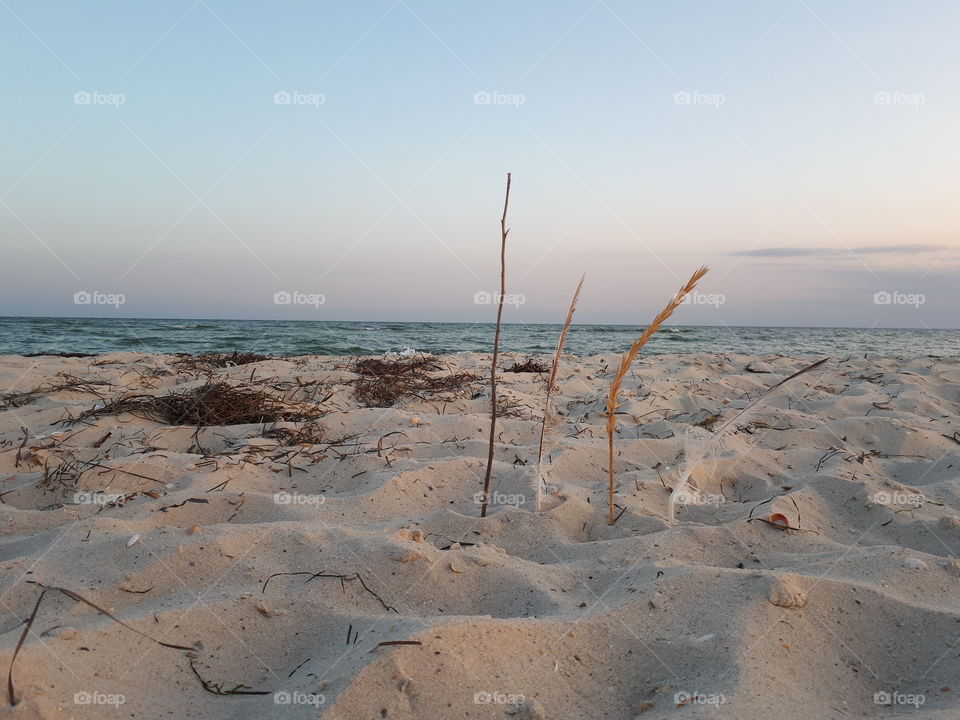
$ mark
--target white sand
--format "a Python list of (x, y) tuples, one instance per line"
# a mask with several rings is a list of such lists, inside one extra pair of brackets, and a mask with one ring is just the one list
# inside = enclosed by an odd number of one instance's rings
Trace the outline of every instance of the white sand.
[[(213, 372), (234, 384), (270, 378), (277, 394), (299, 400), (324, 398), (326, 443), (284, 449), (262, 437), (264, 426), (170, 427), (125, 414), (71, 426), (55, 423), (94, 405), (94, 395), (64, 390), (0, 412), (2, 653), (4, 671), (40, 590), (32, 581), (74, 590), (148, 636), (197, 648), (194, 665), (202, 677), (225, 692), (240, 684), (269, 695), (219, 696), (204, 690), (183, 651), (161, 647), (55, 592), (46, 597), (13, 672), (20, 705), (4, 716), (20, 718), (508, 718), (739, 718), (960, 717), (960, 584), (958, 499), (960, 366), (954, 359), (833, 359), (823, 370), (800, 378), (756, 420), (745, 451), (710, 477), (694, 474), (703, 504), (678, 506), (676, 522), (666, 522), (668, 487), (676, 480), (685, 428), (718, 413), (726, 417), (812, 358), (693, 356), (641, 357), (625, 386), (617, 451), (619, 521), (608, 527), (603, 404), (614, 354), (566, 363), (557, 400), (564, 421), (540, 512), (535, 512), (532, 479), (545, 384), (543, 375), (503, 373), (500, 386), (519, 416), (500, 419), (493, 484), (500, 504), (483, 520), (473, 496), (482, 488), (490, 396), (412, 400), (395, 409), (358, 408), (344, 359), (316, 357), (268, 361)], [(105, 396), (190, 388), (202, 379), (173, 371), (170, 357), (125, 353), (90, 359), (0, 357), (0, 391), (27, 390), (63, 372), (110, 383)], [(61, 490), (37, 490), (43, 475), (71, 459), (98, 462)], [(485, 373), (489, 355), (441, 357), (443, 364)], [(783, 513), (797, 530), (780, 530), (747, 517)], [(267, 577), (279, 572), (359, 574), (362, 581), (300, 576)], [(88, 501), (95, 491), (131, 496), (120, 506)], [(894, 708), (875, 703), (876, 693), (890, 693)], [(422, 644), (376, 647), (384, 641), (417, 641)], [(294, 494), (290, 504), (275, 501), (280, 491)]]

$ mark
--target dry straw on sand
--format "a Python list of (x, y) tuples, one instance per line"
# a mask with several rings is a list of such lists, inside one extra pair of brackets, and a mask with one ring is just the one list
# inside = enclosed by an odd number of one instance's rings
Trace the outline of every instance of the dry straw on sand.
[(675, 520), (675, 508), (679, 499), (688, 493), (689, 481), (694, 470), (709, 473), (708, 469), (724, 451), (742, 457), (750, 450), (748, 445), (739, 445), (733, 440), (736, 433), (753, 419), (756, 412), (761, 409), (774, 394), (795, 379), (824, 365), (830, 358), (823, 358), (803, 368), (780, 381), (771, 387), (711, 433), (696, 427), (690, 427), (685, 438), (684, 458), (680, 468), (678, 480), (668, 500), (667, 519), (671, 521)]
[(585, 278), (585, 273), (581, 277), (569, 306), (564, 325), (559, 337), (548, 380), (545, 402), (544, 413), (541, 429), (536, 467), (537, 474), (536, 483), (536, 509), (540, 510), (540, 489), (543, 481), (542, 466), (546, 438), (558, 425), (556, 413), (552, 400), (552, 395), (556, 385), (560, 361)]
[(616, 430), (616, 410), (618, 406), (618, 399), (623, 381), (639, 351), (670, 317), (678, 306), (683, 303), (685, 297), (695, 288), (698, 281), (709, 271), (705, 266), (698, 269), (650, 324), (622, 357), (616, 374), (610, 386), (607, 402), (607, 427), (609, 454), (609, 525), (613, 525), (616, 519), (614, 512), (614, 438)]

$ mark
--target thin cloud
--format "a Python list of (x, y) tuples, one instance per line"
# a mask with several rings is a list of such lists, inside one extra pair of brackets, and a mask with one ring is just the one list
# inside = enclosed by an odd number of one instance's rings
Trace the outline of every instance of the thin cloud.
[(863, 255), (894, 254), (911, 254), (944, 250), (948, 246), (931, 244), (904, 244), (900, 245), (880, 246), (865, 246), (848, 249), (783, 247), (777, 248), (759, 248), (728, 253), (728, 255), (748, 257), (771, 258), (814, 257), (827, 257), (850, 254)]

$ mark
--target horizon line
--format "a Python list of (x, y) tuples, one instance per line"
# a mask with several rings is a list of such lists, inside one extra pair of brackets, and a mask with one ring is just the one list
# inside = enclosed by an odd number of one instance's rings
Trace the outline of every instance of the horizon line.
[[(0, 314), (0, 320), (77, 320), (136, 321), (140, 320), (181, 322), (185, 321), (234, 322), (320, 323), (393, 324), (475, 325), (496, 325), (496, 321), (377, 320), (296, 319), (258, 318), (170, 317), (108, 317), (37, 315), (24, 316)], [(700, 328), (739, 328), (869, 330), (953, 331), (960, 330), (960, 328), (940, 327), (913, 327), (810, 325), (797, 325), (707, 324), (693, 324), (675, 323), (669, 327)], [(642, 323), (620, 323), (574, 322), (572, 326), (594, 326), (634, 328), (647, 326)], [(506, 322), (502, 325), (551, 325), (562, 326), (561, 322)]]

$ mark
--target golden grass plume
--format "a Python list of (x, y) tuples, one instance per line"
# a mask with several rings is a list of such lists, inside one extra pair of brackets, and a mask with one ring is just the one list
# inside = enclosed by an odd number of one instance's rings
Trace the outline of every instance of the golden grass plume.
[(683, 303), (685, 297), (694, 290), (698, 282), (709, 270), (704, 266), (694, 272), (688, 281), (675, 295), (647, 327), (641, 335), (622, 356), (616, 374), (611, 383), (606, 404), (608, 416), (606, 426), (608, 437), (609, 459), (609, 525), (615, 524), (614, 505), (614, 438), (616, 430), (616, 410), (623, 380), (640, 350), (670, 317), (678, 306)]

